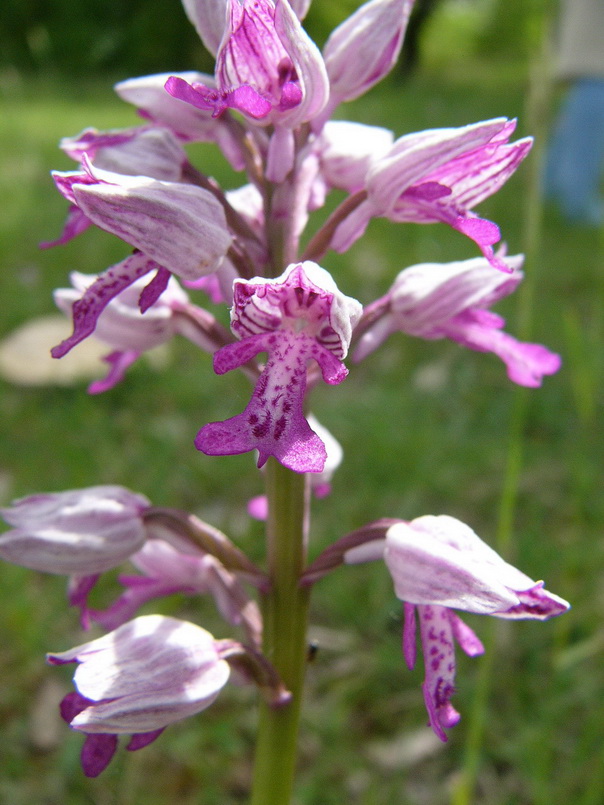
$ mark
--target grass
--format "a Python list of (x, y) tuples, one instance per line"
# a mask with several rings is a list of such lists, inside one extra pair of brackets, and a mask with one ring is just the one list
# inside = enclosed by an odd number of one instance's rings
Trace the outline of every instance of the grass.
[[(313, 409), (344, 445), (346, 460), (334, 479), (333, 496), (314, 505), (312, 554), (346, 531), (380, 516), (411, 518), (428, 512), (458, 515), (494, 545), (510, 458), (518, 457), (518, 478), (509, 512), (513, 535), (505, 551), (516, 564), (574, 603), (572, 613), (551, 623), (497, 623), (491, 639), (487, 701), (478, 700), (484, 659), (459, 658), (457, 705), (464, 717), (444, 748), (429, 741), (419, 687), (422, 671), (406, 672), (399, 650), (400, 609), (383, 568), (343, 569), (317, 586), (311, 622), (321, 647), (309, 673), (296, 805), (415, 805), (448, 803), (460, 789), (470, 733), (481, 718), (484, 722), (474, 801), (483, 805), (598, 805), (604, 797), (601, 749), (604, 738), (604, 690), (602, 614), (603, 541), (601, 397), (603, 314), (601, 234), (567, 226), (554, 210), (546, 209), (538, 252), (531, 254), (525, 270), (531, 276), (530, 336), (564, 355), (564, 369), (535, 392), (513, 389), (496, 357), (464, 351), (449, 343), (423, 343), (395, 336), (337, 389), (316, 389)], [(194, 452), (191, 441), (201, 424), (242, 410), (247, 384), (235, 377), (214, 377), (208, 359), (179, 341), (162, 372), (142, 362), (129, 373), (128, 382), (101, 397), (87, 398), (83, 387), (18, 388), (2, 381), (0, 401), (0, 503), (31, 492), (118, 482), (148, 495), (156, 503), (192, 509), (224, 530), (255, 557), (262, 554), (261, 527), (247, 520), (244, 503), (262, 488), (249, 456), (210, 459)], [(77, 765), (81, 739), (57, 722), (55, 703), (69, 685), (69, 673), (44, 667), (43, 655), (86, 640), (64, 602), (64, 580), (5, 565), (2, 569), (0, 628), (1, 732), (0, 801), (15, 805), (131, 805), (141, 802), (207, 805), (246, 802), (255, 724), (254, 697), (248, 690), (230, 688), (208, 712), (170, 728), (155, 745), (127, 757), (123, 750), (99, 780), (85, 781)], [(71, 85), (3, 77), (0, 188), (5, 202), (0, 220), (0, 287), (3, 303), (0, 337), (30, 318), (52, 311), (51, 290), (65, 284), (70, 269), (93, 273), (124, 257), (124, 246), (104, 233), (90, 231), (65, 247), (40, 253), (35, 245), (60, 231), (65, 208), (47, 176), (49, 168), (69, 169), (69, 160), (55, 152), (56, 140), (90, 125), (106, 128), (133, 124), (134, 114), (112, 96), (107, 84)], [(435, 53), (424, 72), (409, 79), (389, 81), (345, 111), (352, 117), (403, 131), (468, 122), (504, 114), (521, 116), (521, 134), (526, 133), (526, 80), (518, 67), (452, 62), (445, 72)], [(325, 261), (344, 291), (366, 302), (385, 291), (398, 269), (420, 261), (446, 261), (475, 255), (471, 243), (439, 226), (398, 227), (376, 220), (363, 243)], [(502, 191), (480, 209), (501, 225), (512, 254), (525, 246), (530, 169), (526, 164)], [(153, 609), (199, 621), (220, 636), (228, 634), (209, 602), (173, 598)], [(513, 333), (522, 325), (522, 303), (511, 298), (498, 305)], [(233, 180), (204, 147), (195, 156), (225, 182)], [(483, 637), (490, 628), (485, 619), (467, 617)], [(108, 581), (98, 595), (107, 600), (112, 588)]]

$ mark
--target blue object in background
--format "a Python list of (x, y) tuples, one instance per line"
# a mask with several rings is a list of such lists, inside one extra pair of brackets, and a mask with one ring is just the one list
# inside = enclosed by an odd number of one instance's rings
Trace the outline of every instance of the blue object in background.
[(555, 126), (547, 157), (545, 176), (545, 196), (559, 203), (563, 215), (570, 221), (596, 226), (604, 221), (604, 206), (600, 190), (601, 177), (604, 171), (604, 78), (581, 78), (573, 82), (569, 89)]

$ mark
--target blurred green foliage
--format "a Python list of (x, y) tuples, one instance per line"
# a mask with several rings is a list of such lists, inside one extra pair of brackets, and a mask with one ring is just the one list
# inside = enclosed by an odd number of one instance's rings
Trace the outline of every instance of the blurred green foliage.
[[(196, 69), (211, 72), (212, 60), (205, 51), (179, 3), (170, 0), (103, 0), (88, 4), (78, 0), (3, 0), (0, 9), (0, 70), (9, 68), (68, 76), (89, 75), (105, 71), (126, 76), (173, 70)], [(541, 17), (551, 0), (416, 0), (416, 6), (430, 8), (429, 17), (470, 19), (481, 28), (475, 37), (475, 47), (485, 53), (503, 55), (513, 50), (526, 56), (535, 44)], [(305, 27), (319, 45), (324, 42), (329, 32), (360, 4), (354, 0), (315, 0), (309, 12)]]
[(96, 0), (92, 3), (70, 0), (51, 2), (44, 0), (3, 0), (0, 16), (0, 66), (5, 68), (10, 65), (19, 69), (62, 74), (66, 76), (89, 75), (108, 70), (114, 73), (138, 74), (187, 69), (196, 64), (211, 69), (212, 62), (205, 52), (192, 25), (188, 21), (180, 4), (166, 0)]

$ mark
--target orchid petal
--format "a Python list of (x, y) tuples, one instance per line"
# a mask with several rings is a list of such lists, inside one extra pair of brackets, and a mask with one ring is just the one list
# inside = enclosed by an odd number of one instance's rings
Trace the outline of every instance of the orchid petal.
[(215, 57), (226, 29), (228, 0), (182, 0), (185, 13), (195, 28), (207, 50)]
[(75, 183), (72, 188), (77, 205), (98, 226), (120, 237), (175, 274), (185, 279), (196, 279), (217, 269), (232, 241), (227, 228), (223, 207), (209, 191), (195, 186), (169, 182), (161, 182), (143, 177), (129, 177), (94, 169), (96, 184)]
[(69, 208), (65, 224), (62, 232), (58, 239), (50, 241), (44, 241), (39, 243), (40, 249), (45, 249), (64, 244), (76, 237), (91, 226), (92, 222), (77, 206), (72, 204)]
[(103, 357), (103, 359), (110, 367), (106, 376), (102, 379), (94, 381), (88, 386), (87, 392), (92, 395), (103, 393), (113, 388), (123, 380), (128, 369), (140, 356), (139, 352), (132, 350), (126, 351), (115, 351)]
[(363, 94), (388, 74), (398, 59), (407, 24), (414, 0), (371, 0), (360, 7), (330, 34), (324, 49), (324, 56), (332, 94), (331, 108), (341, 101), (351, 100)]
[(74, 301), (72, 306), (74, 329), (73, 334), (51, 350), (53, 358), (61, 358), (76, 345), (93, 333), (96, 327), (99, 317), (112, 300), (141, 277), (158, 268), (156, 263), (142, 254), (138, 253), (108, 269), (93, 282), (86, 290), (80, 299)]
[(448, 609), (440, 606), (423, 605), (418, 608), (425, 663), (426, 676), (422, 688), (431, 726), (434, 732), (444, 742), (448, 741), (444, 729), (455, 726), (460, 721), (460, 714), (453, 708), (450, 699), (454, 692), (455, 664), (453, 632)]
[(117, 735), (112, 734), (94, 735), (87, 735), (81, 753), (81, 763), (85, 776), (89, 778), (95, 778), (106, 768), (112, 759), (116, 751), (118, 742)]
[(142, 175), (165, 181), (181, 181), (183, 168), (187, 162), (187, 156), (178, 139), (168, 128), (155, 126), (140, 126), (129, 129), (101, 132), (94, 129), (87, 129), (75, 137), (62, 139), (60, 146), (71, 158), (81, 162), (85, 155), (98, 168), (120, 174), (135, 176)]
[[(509, 612), (512, 617), (540, 618), (560, 613), (569, 605), (560, 599), (539, 588), (531, 578), (506, 562), (465, 524), (454, 518), (442, 515), (420, 517), (409, 523), (399, 522), (389, 528), (386, 538), (385, 560), (394, 582), (396, 595), (403, 601), (416, 604), (433, 604), (481, 614), (503, 614)], [(535, 612), (531, 614), (529, 605), (521, 608), (521, 594), (527, 594), (529, 600), (535, 589)]]

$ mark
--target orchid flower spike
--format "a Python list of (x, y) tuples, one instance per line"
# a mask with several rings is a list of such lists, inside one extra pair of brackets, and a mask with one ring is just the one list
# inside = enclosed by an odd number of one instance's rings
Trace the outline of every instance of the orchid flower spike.
[(95, 777), (106, 767), (115, 752), (118, 734), (129, 734), (133, 736), (128, 746), (130, 750), (139, 749), (156, 739), (167, 725), (202, 711), (211, 705), (230, 677), (230, 666), (221, 655), (221, 642), (215, 640), (210, 633), (194, 624), (159, 615), (140, 616), (100, 638), (67, 651), (48, 655), (48, 662), (55, 665), (78, 662), (74, 677), (76, 692), (67, 695), (61, 705), (62, 715), (72, 728), (88, 735), (82, 753), (82, 765), (86, 776)]
[(146, 539), (146, 532), (142, 515), (151, 504), (145, 497), (118, 486), (98, 486), (77, 490), (34, 495), (14, 501), (12, 507), (0, 510), (2, 517), (13, 528), (0, 536), (0, 558), (39, 571), (60, 574), (93, 575), (117, 566), (141, 549)]
[(511, 619), (547, 619), (565, 612), (570, 606), (567, 602), (546, 590), (542, 582), (536, 582), (504, 560), (478, 537), (467, 525), (450, 516), (423, 516), (409, 523), (400, 522), (391, 526), (386, 533), (384, 558), (394, 583), (396, 595), (405, 605), (405, 622), (403, 636), (403, 651), (408, 668), (414, 666), (416, 654), (415, 639), (415, 608), (419, 616), (426, 675), (422, 688), (431, 726), (438, 737), (446, 741), (445, 728), (454, 726), (461, 718), (450, 702), (455, 689), (454, 638), (470, 657), (484, 652), (483, 646), (470, 628), (465, 625), (452, 609)]
[(219, 375), (242, 366), (262, 352), (268, 352), (268, 358), (250, 401), (244, 412), (226, 421), (210, 423), (201, 429), (195, 442), (198, 449), (209, 455), (229, 455), (258, 449), (260, 467), (271, 454), (285, 466), (297, 472), (323, 472), (327, 456), (325, 445), (309, 425), (303, 413), (308, 361), (314, 360), (318, 364), (325, 382), (334, 385), (343, 381), (348, 372), (341, 360), (346, 356), (353, 329), (361, 314), (361, 303), (340, 293), (329, 273), (316, 264), (308, 261), (290, 265), (278, 279), (236, 280), (234, 284), (234, 303), (231, 312), (231, 329), (241, 340), (220, 349), (214, 356), (214, 369)]
[(523, 262), (523, 255), (511, 257), (499, 256), (512, 274), (494, 272), (486, 258), (478, 258), (445, 264), (422, 264), (410, 267), (399, 273), (387, 295), (366, 308), (365, 315), (371, 324), (363, 333), (354, 352), (354, 361), (360, 361), (373, 351), (393, 333), (398, 331), (429, 340), (447, 338), (473, 350), (493, 352), (505, 362), (510, 380), (518, 384), (529, 387), (540, 386), (544, 375), (554, 374), (561, 365), (560, 357), (540, 344), (520, 342), (502, 330), (506, 321), (487, 308), (515, 290), (524, 277), (520, 269)]

